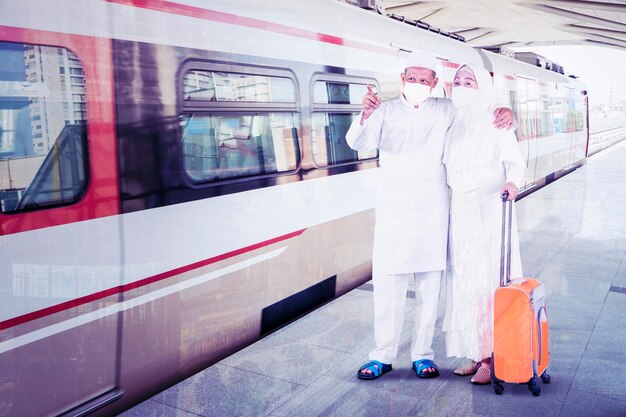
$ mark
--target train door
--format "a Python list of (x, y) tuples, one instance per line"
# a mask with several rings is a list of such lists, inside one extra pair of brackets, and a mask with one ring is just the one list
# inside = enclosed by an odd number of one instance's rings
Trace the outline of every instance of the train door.
[(583, 141), (584, 139), (583, 145), (585, 153), (584, 156), (587, 157), (589, 156), (589, 97), (585, 91), (582, 104), (583, 108), (581, 109), (582, 113), (582, 117)]
[(566, 95), (566, 130), (568, 138), (569, 147), (568, 160), (563, 166), (570, 166), (575, 162), (577, 142), (577, 112), (575, 98), (575, 90), (569, 87), (565, 87)]
[(517, 76), (517, 94), (518, 102), (517, 111), (518, 125), (517, 136), (522, 150), (527, 161), (526, 180), (526, 185), (531, 184), (535, 181), (536, 177), (538, 153), (538, 129), (537, 98), (536, 85), (535, 80)]
[(588, 137), (587, 106), (587, 96), (582, 94), (577, 94), (575, 88), (567, 88), (568, 111), (567, 116), (572, 118), (571, 127), (571, 143), (569, 161), (570, 166), (576, 165), (587, 156)]
[(0, 359), (0, 415), (7, 416), (78, 415), (120, 397), (118, 356), (120, 324), (118, 320), (119, 290), (123, 271), (120, 245), (119, 196), (115, 151), (113, 89), (110, 42), (106, 39), (10, 26), (10, 15), (22, 12), (2, 6), (0, 12)]

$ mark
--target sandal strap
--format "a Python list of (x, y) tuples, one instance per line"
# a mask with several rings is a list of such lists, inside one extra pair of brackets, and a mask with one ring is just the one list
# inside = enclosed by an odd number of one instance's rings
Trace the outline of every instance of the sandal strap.
[(381, 362), (374, 360), (371, 361), (363, 365), (359, 368), (359, 372), (360, 372), (366, 369), (370, 370), (375, 376), (379, 376), (382, 373), (384, 365)]
[(423, 370), (429, 368), (433, 368), (437, 370), (438, 370), (438, 368), (434, 362), (432, 360), (428, 359), (421, 359), (423, 360), (414, 361), (413, 364), (414, 367), (419, 374)]

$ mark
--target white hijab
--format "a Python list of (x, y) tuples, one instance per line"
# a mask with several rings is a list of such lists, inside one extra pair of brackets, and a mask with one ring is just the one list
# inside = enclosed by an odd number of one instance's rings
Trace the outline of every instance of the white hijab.
[[(484, 68), (477, 66), (462, 65), (455, 75), (465, 67), (471, 69), (474, 74), (478, 87), (476, 100), (471, 106), (460, 108), (446, 140), (446, 148), (444, 158), (444, 162), (449, 175), (459, 171), (466, 171), (475, 167), (486, 166), (499, 160), (499, 152), (496, 129), (492, 124), (494, 117), (492, 110), (495, 102), (495, 94), (491, 75)], [(454, 90), (467, 87), (452, 86), (452, 99), (454, 100)]]

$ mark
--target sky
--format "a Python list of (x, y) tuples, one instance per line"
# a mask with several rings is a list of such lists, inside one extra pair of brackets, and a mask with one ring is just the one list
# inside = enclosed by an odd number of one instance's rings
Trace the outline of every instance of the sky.
[(526, 48), (515, 48), (516, 51), (529, 51), (534, 52), (564, 67), (566, 75), (572, 74), (578, 76), (580, 80), (587, 85), (589, 93), (589, 102), (591, 107), (600, 104), (609, 104), (611, 88), (613, 104), (626, 100), (626, 74), (624, 70), (626, 66), (626, 50), (595, 46), (579, 45), (560, 45), (558, 46), (537, 46)]

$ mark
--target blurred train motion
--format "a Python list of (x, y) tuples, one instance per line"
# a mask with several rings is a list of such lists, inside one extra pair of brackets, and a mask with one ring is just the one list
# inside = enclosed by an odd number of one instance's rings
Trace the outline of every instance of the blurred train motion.
[(582, 83), (557, 72), (471, 47), (455, 37), (433, 33), (356, 7), (330, 0), (210, 1), (84, 0), (0, 2), (0, 416), (113, 415), (229, 355), (306, 312), (362, 284), (370, 278), (373, 229), (373, 192), (377, 174), (377, 154), (359, 154), (346, 147), (344, 137), (369, 83), (386, 99), (398, 95), (405, 51), (425, 49), (435, 53), (440, 61), (438, 96), (448, 95), (454, 71), (461, 63), (481, 63), (491, 72), (501, 103), (515, 110), (518, 140), (527, 159), (526, 193), (585, 163), (588, 135), (586, 88)]

